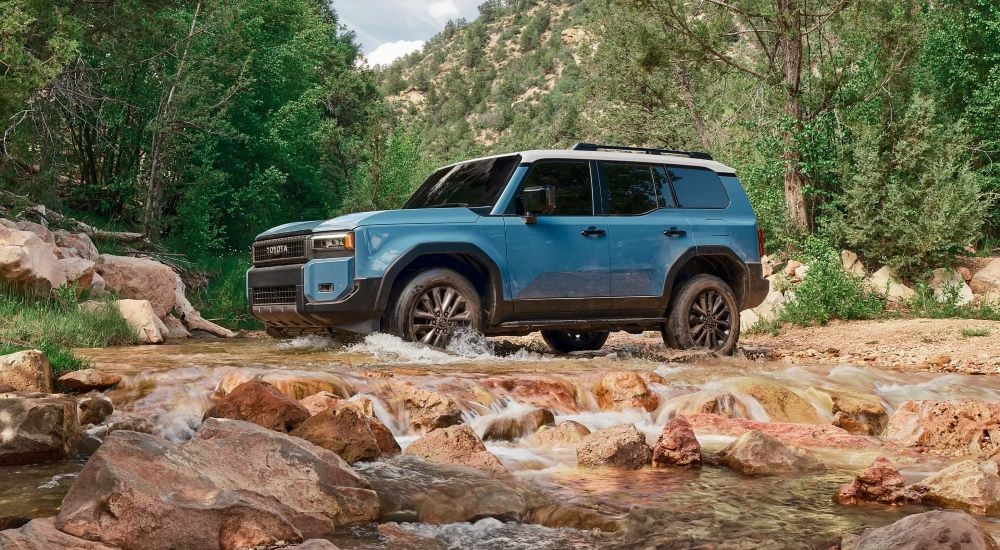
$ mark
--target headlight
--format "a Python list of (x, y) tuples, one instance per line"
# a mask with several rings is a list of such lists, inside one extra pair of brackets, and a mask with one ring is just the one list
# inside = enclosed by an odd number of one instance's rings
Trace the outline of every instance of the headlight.
[(354, 250), (355, 246), (354, 232), (347, 232), (345, 233), (329, 234), (312, 237), (312, 249), (315, 251), (331, 251)]

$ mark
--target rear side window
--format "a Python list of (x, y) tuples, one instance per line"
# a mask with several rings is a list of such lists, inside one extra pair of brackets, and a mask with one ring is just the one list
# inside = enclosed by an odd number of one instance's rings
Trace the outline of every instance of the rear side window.
[(669, 166), (667, 168), (679, 207), (684, 208), (717, 209), (727, 208), (730, 203), (730, 199), (719, 176), (713, 171), (706, 168)]
[(610, 206), (610, 214), (615, 215), (637, 215), (647, 213), (659, 207), (653, 169), (652, 165), (601, 162), (602, 178), (608, 189)]
[(556, 191), (556, 209), (549, 215), (566, 216), (588, 216), (593, 215), (593, 204), (590, 166), (588, 161), (543, 161), (533, 166), (521, 187), (522, 190), (526, 188), (549, 185), (554, 187)]

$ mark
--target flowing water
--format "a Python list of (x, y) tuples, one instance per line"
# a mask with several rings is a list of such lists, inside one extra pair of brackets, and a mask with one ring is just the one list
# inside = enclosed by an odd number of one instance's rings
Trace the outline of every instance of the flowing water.
[[(829, 390), (876, 394), (890, 411), (905, 400), (975, 398), (1000, 401), (1000, 378), (899, 372), (852, 366), (795, 366), (736, 359), (706, 359), (682, 365), (641, 346), (615, 344), (598, 353), (561, 358), (541, 353), (535, 347), (497, 346), (477, 338), (463, 339), (446, 352), (408, 344), (387, 335), (372, 335), (360, 343), (342, 344), (323, 338), (303, 338), (282, 342), (271, 340), (210, 340), (160, 346), (82, 350), (98, 368), (122, 375), (123, 383), (109, 393), (117, 409), (142, 414), (153, 422), (157, 435), (179, 442), (191, 436), (215, 395), (256, 376), (281, 386), (357, 393), (372, 399), (376, 415), (391, 429), (404, 448), (419, 436), (409, 431), (405, 409), (390, 389), (391, 381), (404, 381), (449, 395), (464, 408), (465, 420), (482, 435), (491, 420), (527, 411), (533, 406), (515, 396), (509, 381), (535, 381), (550, 389), (534, 395), (556, 412), (556, 422), (573, 419), (593, 430), (624, 422), (634, 423), (654, 443), (664, 423), (677, 414), (695, 413), (705, 397), (727, 391), (738, 414), (758, 421), (774, 421), (746, 390), (751, 384), (787, 388), (816, 408), (806, 412), (819, 422), (830, 421)], [(813, 451), (829, 465), (826, 472), (750, 478), (713, 465), (695, 469), (645, 469), (636, 472), (577, 469), (573, 448), (534, 448), (526, 438), (513, 442), (487, 442), (487, 446), (514, 474), (517, 480), (552, 502), (581, 504), (623, 518), (621, 531), (608, 534), (570, 529), (556, 529), (490, 518), (474, 522), (437, 525), (404, 522), (346, 530), (332, 540), (343, 548), (528, 548), (689, 548), (710, 544), (720, 548), (830, 548), (845, 534), (889, 523), (907, 514), (923, 511), (923, 507), (842, 507), (831, 502), (832, 493), (882, 453), (894, 458), (908, 481), (916, 481), (946, 462), (880, 447)], [(0, 468), (0, 516), (53, 516), (83, 460), (39, 466)], [(607, 372), (621, 370), (657, 373), (650, 388), (659, 395), (661, 404), (656, 411), (605, 412), (598, 409), (592, 387)], [(421, 491), (420, 480), (406, 456), (355, 467), (365, 476)], [(706, 455), (723, 448), (734, 436), (698, 432)], [(453, 483), (455, 491), (475, 490), (477, 480), (429, 479), (426, 484)], [(1000, 527), (988, 521), (987, 526), (1000, 535)]]

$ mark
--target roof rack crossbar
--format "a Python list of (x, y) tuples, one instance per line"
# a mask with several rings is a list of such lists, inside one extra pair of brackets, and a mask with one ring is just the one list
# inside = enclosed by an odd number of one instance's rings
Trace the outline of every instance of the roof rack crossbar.
[(608, 145), (589, 143), (576, 143), (571, 148), (572, 150), (589, 151), (609, 150), (614, 151), (623, 151), (640, 152), (651, 155), (662, 155), (660, 154), (685, 156), (692, 158), (707, 160), (713, 160), (713, 158), (708, 152), (703, 152), (653, 148), (621, 146), (615, 145)]

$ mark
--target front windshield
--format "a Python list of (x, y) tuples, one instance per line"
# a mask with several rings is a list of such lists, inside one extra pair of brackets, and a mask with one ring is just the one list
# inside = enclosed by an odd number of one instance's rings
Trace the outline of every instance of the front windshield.
[(414, 193), (404, 206), (404, 209), (454, 207), (492, 207), (500, 197), (510, 176), (521, 160), (518, 154), (468, 162), (440, 169), (433, 173)]

